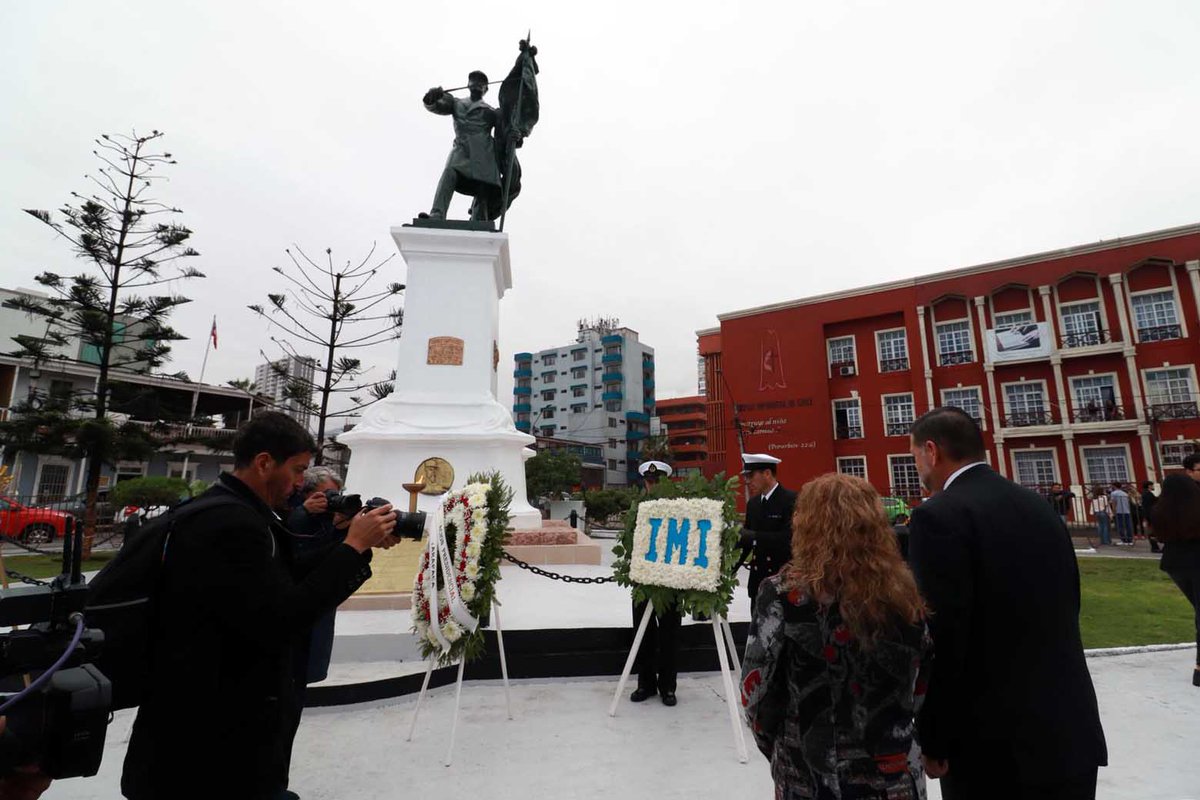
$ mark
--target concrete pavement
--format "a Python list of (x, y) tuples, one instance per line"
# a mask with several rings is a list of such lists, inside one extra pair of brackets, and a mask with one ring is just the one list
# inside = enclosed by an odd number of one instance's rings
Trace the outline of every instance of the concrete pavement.
[[(607, 706), (616, 685), (616, 679), (527, 681), (513, 685), (514, 721), (506, 721), (503, 689), (497, 681), (465, 684), (454, 765), (443, 767), (454, 699), (452, 686), (437, 690), (427, 698), (413, 743), (405, 740), (415, 701), (412, 697), (384, 703), (307, 711), (296, 743), (292, 787), (306, 800), (367, 800), (475, 792), (494, 800), (625, 798), (656, 800), (736, 800), (772, 797), (767, 761), (751, 747), (750, 764), (738, 764), (717, 674), (681, 675), (678, 706), (671, 710), (652, 700), (636, 706), (623, 699), (616, 718), (607, 717)], [(1183, 800), (1200, 798), (1200, 759), (1195, 758), (1200, 736), (1200, 689), (1190, 686), (1191, 649), (1089, 658), (1110, 748), (1110, 767), (1101, 770), (1098, 797), (1107, 800)], [(119, 797), (119, 772), (133, 715), (122, 711), (110, 729), (106, 758), (98, 777), (58, 782), (44, 797), (83, 800)], [(937, 781), (931, 781), (929, 797), (940, 800)]]

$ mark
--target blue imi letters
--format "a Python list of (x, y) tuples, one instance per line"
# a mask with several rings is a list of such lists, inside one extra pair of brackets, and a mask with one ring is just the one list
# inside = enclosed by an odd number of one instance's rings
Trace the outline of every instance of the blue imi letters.
[[(691, 554), (693, 566), (704, 568), (708, 567), (707, 545), (708, 537), (712, 527), (712, 520), (702, 519), (696, 521), (696, 537), (698, 541), (689, 549), (692, 519), (686, 518), (682, 519), (670, 518), (665, 520), (666, 524), (665, 546), (662, 551), (662, 563), (671, 563), (677, 553), (679, 566), (685, 565)], [(650, 536), (649, 547), (644, 557), (646, 561), (654, 562), (659, 560), (659, 535), (663, 528), (664, 518), (651, 517), (648, 521), (650, 528)]]
[(639, 503), (630, 558), (630, 577), (636, 584), (716, 592), (721, 574), (721, 536), (723, 528), (723, 502), (716, 500), (703, 498), (651, 500)]

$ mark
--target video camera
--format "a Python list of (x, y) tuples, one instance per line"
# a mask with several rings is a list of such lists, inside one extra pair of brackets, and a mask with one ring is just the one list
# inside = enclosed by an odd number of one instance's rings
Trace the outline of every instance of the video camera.
[[(381, 497), (374, 497), (363, 503), (359, 494), (346, 494), (338, 490), (333, 489), (324, 491), (327, 502), (327, 511), (331, 513), (340, 513), (350, 517), (362, 511), (368, 512), (385, 505), (389, 505), (390, 501)], [(425, 512), (408, 512), (396, 510), (397, 520), (393, 535), (397, 537), (418, 540), (422, 538), (426, 520)]]
[(85, 628), (83, 612), (88, 590), (81, 573), (82, 530), (76, 530), (73, 518), (68, 518), (63, 538), (62, 573), (48, 584), (15, 587), (0, 592), (0, 626), (29, 625), (26, 629), (0, 634), (0, 690), (6, 695), (0, 705), (0, 715), (6, 716), (6, 731), (0, 739), (0, 776), (19, 766), (36, 765), (48, 778), (64, 778), (95, 775), (101, 763), (112, 698), (112, 683), (93, 665), (105, 642), (103, 631)]

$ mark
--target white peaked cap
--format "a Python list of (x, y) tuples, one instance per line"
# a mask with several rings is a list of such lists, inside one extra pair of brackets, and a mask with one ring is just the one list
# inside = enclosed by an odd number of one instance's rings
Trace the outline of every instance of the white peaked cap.
[(743, 453), (741, 456), (743, 464), (743, 472), (755, 469), (760, 469), (768, 467), (773, 467), (782, 462), (780, 458), (766, 454)]
[(651, 460), (642, 463), (637, 470), (643, 477), (652, 467), (657, 471), (663, 473), (669, 477), (673, 471), (671, 467), (663, 461)]

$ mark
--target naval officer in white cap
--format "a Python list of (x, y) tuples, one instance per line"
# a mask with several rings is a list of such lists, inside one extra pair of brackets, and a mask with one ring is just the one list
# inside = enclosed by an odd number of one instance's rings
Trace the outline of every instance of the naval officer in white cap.
[(744, 453), (742, 473), (753, 496), (747, 503), (745, 522), (741, 538), (742, 554), (739, 564), (750, 557), (750, 576), (747, 584), (752, 610), (759, 586), (763, 580), (776, 574), (791, 558), (792, 518), (797, 493), (784, 488), (778, 481), (776, 475), (780, 459), (771, 455)]

